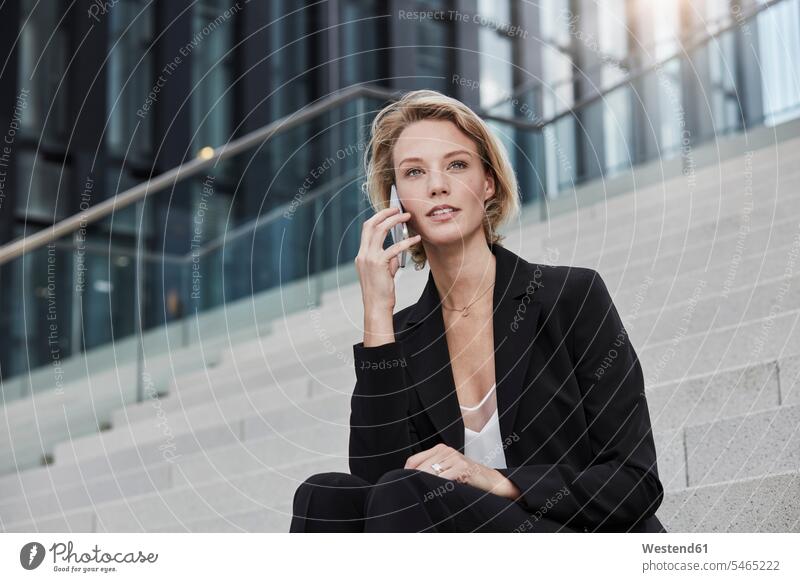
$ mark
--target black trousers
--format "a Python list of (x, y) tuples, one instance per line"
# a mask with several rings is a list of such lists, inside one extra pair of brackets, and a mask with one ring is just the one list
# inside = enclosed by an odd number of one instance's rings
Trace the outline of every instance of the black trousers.
[(346, 473), (332, 472), (315, 474), (304, 481), (295, 492), (290, 532), (572, 532), (576, 531), (547, 518), (532, 515), (516, 502), (469, 485), (450, 480), (415, 469), (396, 469), (386, 473), (374, 485), (356, 476)]

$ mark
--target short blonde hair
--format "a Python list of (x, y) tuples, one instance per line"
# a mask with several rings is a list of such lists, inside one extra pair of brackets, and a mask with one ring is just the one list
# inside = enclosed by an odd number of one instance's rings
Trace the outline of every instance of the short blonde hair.
[[(515, 175), (504, 146), (480, 117), (462, 102), (432, 90), (419, 90), (406, 93), (401, 99), (390, 104), (380, 111), (372, 122), (370, 139), (366, 149), (365, 164), (366, 180), (363, 186), (374, 209), (378, 211), (389, 206), (391, 186), (395, 181), (392, 153), (400, 133), (409, 125), (420, 120), (449, 120), (474, 141), (485, 168), (493, 176), (495, 183), (495, 195), (487, 201), (485, 208), (484, 231), (488, 244), (500, 243), (505, 237), (497, 232), (498, 227), (519, 213), (520, 206)], [(416, 270), (423, 269), (427, 261), (424, 248), (421, 241), (409, 248)]]

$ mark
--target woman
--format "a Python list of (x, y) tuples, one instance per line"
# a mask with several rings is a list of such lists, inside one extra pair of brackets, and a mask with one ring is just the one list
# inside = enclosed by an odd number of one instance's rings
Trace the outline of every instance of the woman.
[[(501, 531), (506, 532), (665, 531), (654, 514), (663, 499), (640, 364), (601, 276), (594, 269), (532, 264), (501, 246), (497, 227), (518, 212), (516, 179), (502, 146), (476, 114), (458, 101), (433, 91), (414, 91), (382, 110), (373, 122), (367, 161), (367, 191), (378, 212), (363, 224), (361, 246), (356, 261), (364, 305), (364, 340), (353, 347), (357, 380), (351, 402), (349, 457), (351, 473), (322, 473), (311, 476), (296, 490), (291, 531)], [(417, 269), (430, 262), (429, 279), (418, 303), (395, 313), (394, 279), (403, 250), (409, 250)], [(382, 249), (390, 227), (405, 221), (413, 237)], [(394, 183), (405, 212), (386, 207)]]

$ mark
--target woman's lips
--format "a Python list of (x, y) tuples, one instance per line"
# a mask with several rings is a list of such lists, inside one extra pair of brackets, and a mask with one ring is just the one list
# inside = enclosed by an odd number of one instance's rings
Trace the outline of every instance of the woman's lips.
[(438, 214), (434, 214), (429, 216), (428, 218), (435, 222), (445, 222), (453, 219), (454, 217), (460, 210), (453, 209), (455, 210), (446, 213)]

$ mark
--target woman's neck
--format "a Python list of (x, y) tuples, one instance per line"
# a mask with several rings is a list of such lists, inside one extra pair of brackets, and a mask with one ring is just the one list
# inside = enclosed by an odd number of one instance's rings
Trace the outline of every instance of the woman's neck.
[[(471, 244), (459, 244), (449, 248), (440, 246), (430, 250), (426, 247), (426, 254), (440, 298), (444, 306), (456, 309), (462, 309), (474, 301), (495, 282), (496, 266), (496, 258), (482, 235)], [(488, 291), (481, 299), (492, 298), (492, 292)]]

